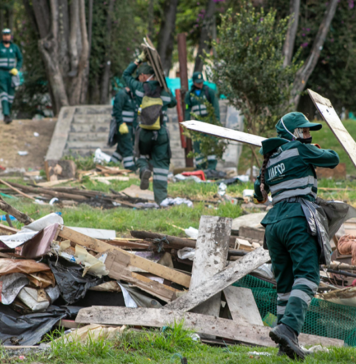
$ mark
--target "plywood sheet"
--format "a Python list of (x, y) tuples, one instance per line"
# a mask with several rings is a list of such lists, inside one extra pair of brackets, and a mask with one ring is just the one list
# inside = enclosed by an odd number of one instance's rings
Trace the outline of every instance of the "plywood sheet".
[(312, 90), (308, 89), (308, 92), (311, 98), (321, 115), (343, 147), (353, 163), (356, 168), (356, 143), (355, 141), (346, 129), (343, 124), (329, 100), (323, 97)]
[(188, 120), (190, 121), (185, 121), (180, 124), (189, 130), (190, 130), (207, 134), (230, 140), (236, 141), (254, 146), (261, 147), (262, 145), (262, 141), (267, 139), (266, 138), (243, 132), (234, 130), (227, 128), (211, 124), (204, 122), (193, 120)]

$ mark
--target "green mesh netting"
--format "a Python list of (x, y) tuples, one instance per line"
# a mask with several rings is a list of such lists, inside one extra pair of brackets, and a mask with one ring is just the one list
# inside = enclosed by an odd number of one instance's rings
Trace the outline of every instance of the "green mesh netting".
[[(352, 307), (336, 304), (319, 299), (313, 298), (307, 313), (305, 322), (302, 331), (303, 333), (310, 334), (343, 340), (348, 346), (356, 346), (356, 307)], [(254, 297), (262, 318), (263, 318), (269, 313), (277, 315), (276, 309), (277, 303), (277, 293), (272, 284), (249, 275), (233, 284), (235, 286), (249, 288), (252, 290)]]

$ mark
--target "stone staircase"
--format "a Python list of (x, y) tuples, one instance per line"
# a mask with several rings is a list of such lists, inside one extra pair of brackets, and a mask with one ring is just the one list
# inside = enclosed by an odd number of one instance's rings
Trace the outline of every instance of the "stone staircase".
[[(114, 152), (115, 148), (109, 148), (107, 144), (112, 108), (110, 105), (90, 105), (84, 106), (62, 107), (51, 142), (46, 156), (46, 160), (54, 159), (57, 160), (66, 155), (73, 154), (71, 155), (89, 156), (93, 154), (97, 148), (110, 155)], [(172, 153), (171, 168), (181, 167), (185, 166), (184, 150), (181, 148), (181, 144), (177, 117), (176, 108), (168, 109), (169, 122), (166, 124), (170, 134), (170, 142)], [(221, 167), (237, 166), (237, 154), (231, 151), (237, 151), (236, 143), (233, 143), (229, 154), (232, 158), (224, 163), (219, 166)], [(220, 100), (220, 110), (222, 125), (226, 125), (228, 118), (228, 108), (226, 100)]]

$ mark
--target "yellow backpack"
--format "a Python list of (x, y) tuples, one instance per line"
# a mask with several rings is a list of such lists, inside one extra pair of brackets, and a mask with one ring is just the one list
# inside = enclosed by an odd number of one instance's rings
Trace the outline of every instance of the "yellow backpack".
[(148, 83), (143, 83), (144, 91), (145, 91), (144, 95), (140, 109), (140, 127), (144, 129), (151, 130), (159, 130), (161, 127), (161, 122), (163, 119), (162, 112), (163, 102), (160, 96), (162, 91), (161, 87), (157, 87), (154, 91), (151, 88)]

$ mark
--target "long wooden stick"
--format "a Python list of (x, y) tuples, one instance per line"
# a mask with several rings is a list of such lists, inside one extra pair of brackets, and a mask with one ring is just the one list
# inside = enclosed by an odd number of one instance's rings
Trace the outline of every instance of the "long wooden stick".
[(7, 203), (0, 197), (0, 209), (13, 216), (20, 222), (25, 224), (26, 225), (27, 225), (34, 221), (34, 220), (27, 215), (16, 209)]
[(22, 192), (5, 181), (4, 182), (1, 178), (0, 180), (0, 184), (1, 183), (7, 186), (21, 195), (25, 197), (30, 199), (34, 200), (36, 199)]

